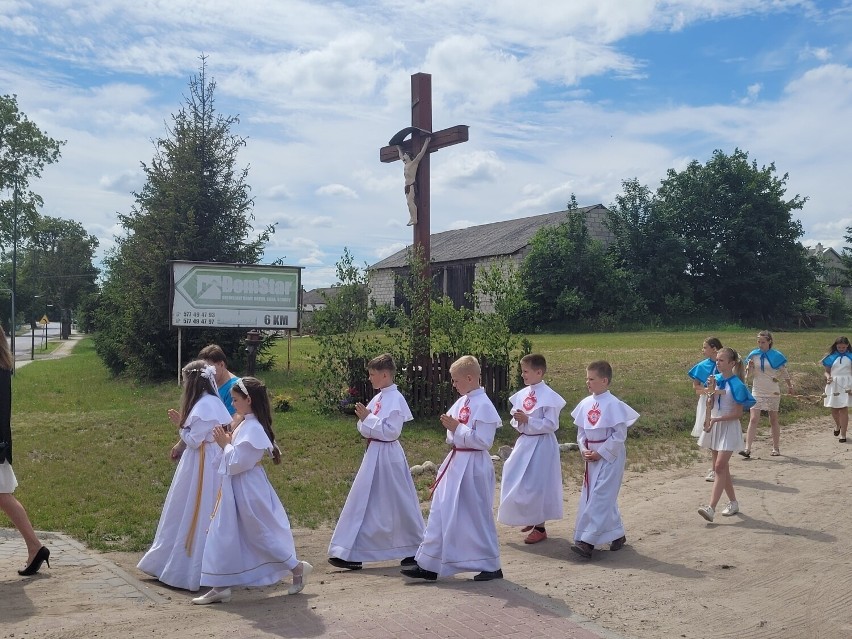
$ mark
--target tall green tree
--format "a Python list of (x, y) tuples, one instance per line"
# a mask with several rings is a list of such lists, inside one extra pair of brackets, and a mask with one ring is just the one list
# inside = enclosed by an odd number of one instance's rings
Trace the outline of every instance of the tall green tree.
[(94, 255), (99, 243), (95, 237), (87, 233), (83, 226), (77, 222), (43, 215), (36, 224), (23, 255), (21, 270), (22, 279), (30, 290), (41, 297), (33, 310), (37, 312), (46, 304), (53, 304), (57, 316), (61, 311), (64, 322), (69, 322), (71, 313), (84, 299), (97, 291), (96, 281), (99, 271), (93, 264)]
[(66, 142), (52, 139), (46, 134), (19, 109), (16, 95), (0, 95), (0, 194), (0, 246), (6, 252), (11, 244), (15, 217), (13, 190), (17, 184), (18, 198), (17, 220), (18, 224), (18, 238), (27, 237), (38, 218), (38, 209), (43, 203), (42, 198), (29, 187), (32, 179), (39, 178), (45, 166), (54, 163), (59, 159), (61, 146)]
[[(2, 261), (2, 288), (11, 291), (16, 268), (12, 268), (12, 257), (17, 257), (17, 250), (23, 243), (23, 238), (28, 238), (39, 217), (38, 209), (43, 203), (42, 198), (31, 189), (31, 181), (40, 177), (44, 167), (57, 161), (60, 155), (60, 149), (64, 142), (55, 140), (48, 136), (19, 109), (15, 95), (0, 95), (0, 257)], [(11, 316), (11, 294), (0, 295), (0, 313), (4, 321)]]
[(644, 299), (649, 311), (663, 321), (681, 319), (693, 313), (696, 309), (687, 272), (687, 261), (684, 242), (676, 233), (658, 205), (656, 198), (647, 186), (642, 185), (635, 179), (622, 181), (623, 193), (616, 196), (614, 204), (610, 205), (607, 225), (614, 235), (614, 242), (608, 247), (618, 266), (632, 274), (637, 293)]
[(681, 173), (670, 169), (657, 192), (656, 201), (663, 219), (667, 221), (682, 244), (686, 259), (686, 271), (689, 275), (696, 302), (708, 310), (746, 321), (780, 322), (791, 313), (797, 312), (810, 295), (814, 275), (805, 250), (798, 240), (803, 234), (801, 222), (793, 218), (793, 213), (804, 206), (806, 199), (798, 195), (785, 199), (788, 174), (777, 177), (774, 163), (760, 168), (744, 151), (736, 149), (730, 156), (718, 150), (704, 166), (693, 160)]
[(637, 323), (645, 317), (647, 311), (644, 303), (635, 291), (635, 284), (630, 273), (619, 266), (599, 241), (589, 236), (584, 217), (576, 209), (576, 201), (572, 201), (566, 221), (555, 227), (540, 229), (532, 238), (530, 251), (524, 260), (521, 270), (521, 279), (526, 285), (525, 293), (531, 326), (554, 324), (565, 324), (598, 329), (612, 329), (627, 323)]
[[(174, 373), (177, 342), (176, 331), (169, 329), (168, 301), (170, 281), (169, 260), (208, 261), (257, 264), (274, 227), (267, 227), (253, 237), (250, 189), (247, 183), (248, 168), (237, 168), (238, 153), (247, 140), (231, 132), (239, 117), (219, 115), (214, 106), (215, 81), (206, 77), (206, 60), (203, 56), (199, 73), (191, 78), (183, 107), (173, 117), (166, 136), (155, 142), (155, 154), (150, 164), (141, 164), (147, 180), (129, 214), (118, 216), (126, 235), (116, 239), (116, 247), (105, 259), (106, 275), (97, 318), (96, 350), (113, 373), (127, 372), (140, 379), (161, 379)], [(233, 360), (241, 358), (244, 333), (236, 330), (185, 329), (184, 351), (191, 356), (205, 344), (216, 341)]]

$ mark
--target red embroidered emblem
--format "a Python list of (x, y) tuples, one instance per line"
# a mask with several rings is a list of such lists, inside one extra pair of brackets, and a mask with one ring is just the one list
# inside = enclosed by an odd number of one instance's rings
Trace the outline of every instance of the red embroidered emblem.
[(463, 406), (460, 410), (458, 416), (458, 421), (463, 424), (467, 424), (470, 418), (469, 397)]
[(601, 412), (599, 408), (599, 403), (595, 402), (592, 407), (587, 414), (587, 419), (592, 426), (596, 425), (599, 420), (601, 416)]
[(525, 411), (532, 411), (538, 401), (535, 395), (535, 391), (531, 389), (527, 397), (523, 401), (522, 406)]
[(377, 416), (381, 408), (381, 402), (380, 400), (376, 402), (372, 413)]

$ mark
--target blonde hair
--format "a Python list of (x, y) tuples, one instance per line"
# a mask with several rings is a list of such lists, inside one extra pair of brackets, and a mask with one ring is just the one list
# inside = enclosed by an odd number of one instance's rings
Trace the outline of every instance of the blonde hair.
[(718, 351), (718, 354), (726, 357), (734, 363), (733, 371), (744, 383), (745, 379), (745, 368), (742, 360), (736, 350), (730, 347), (724, 347)]
[(481, 374), (481, 367), (476, 357), (469, 355), (465, 355), (454, 361), (450, 368), (450, 374), (457, 372), (470, 375), (478, 378)]

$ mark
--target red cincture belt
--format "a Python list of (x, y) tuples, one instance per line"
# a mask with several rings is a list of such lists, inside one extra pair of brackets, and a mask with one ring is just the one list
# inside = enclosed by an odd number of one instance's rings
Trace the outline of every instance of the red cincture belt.
[(454, 446), (447, 461), (444, 465), (443, 468), (433, 483), (429, 488), (430, 492), (430, 501), (434, 492), (457, 452), (479, 452), (481, 449), (467, 448), (458, 448)]

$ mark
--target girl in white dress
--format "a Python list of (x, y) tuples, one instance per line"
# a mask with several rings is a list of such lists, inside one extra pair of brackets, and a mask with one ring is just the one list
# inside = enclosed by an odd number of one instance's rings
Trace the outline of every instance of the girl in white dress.
[(715, 510), (723, 492), (728, 495), (730, 502), (722, 512), (723, 516), (731, 516), (739, 511), (729, 466), (730, 459), (733, 453), (743, 448), (742, 428), (740, 420), (745, 409), (755, 405), (755, 400), (743, 381), (744, 366), (736, 351), (728, 347), (721, 349), (717, 355), (717, 367), (719, 371), (709, 382), (707, 391), (713, 399), (710, 419), (698, 440), (698, 445), (709, 449), (712, 453), (715, 476), (709, 505), (698, 508), (698, 513), (708, 521), (713, 521)]
[(846, 443), (848, 420), (848, 408), (852, 401), (852, 352), (850, 352), (850, 343), (847, 337), (842, 336), (837, 339), (821, 363), (824, 367), (826, 381), (824, 406), (830, 408), (835, 423), (834, 436), (839, 436), (839, 442)]
[[(692, 381), (694, 390), (698, 397), (695, 422), (691, 435), (698, 438), (703, 431), (706, 413), (706, 398), (707, 380), (718, 372), (716, 365), (716, 355), (722, 347), (721, 341), (715, 337), (708, 337), (703, 342), (702, 349), (705, 359), (693, 366), (687, 374)], [(712, 482), (715, 478), (715, 471), (711, 468), (705, 477), (705, 481)]]
[(167, 585), (196, 592), (200, 587), (201, 565), (210, 513), (213, 511), (221, 479), (217, 473), (222, 451), (214, 442), (212, 432), (215, 426), (230, 423), (231, 417), (218, 395), (215, 383), (215, 369), (200, 359), (186, 365), (182, 370), (183, 390), (180, 411), (169, 409), (168, 416), (177, 428), (181, 440), (172, 450), (172, 458), (179, 460), (163, 509), (152, 546), (138, 564), (138, 568)]
[(234, 407), (237, 413), (244, 416), (244, 420), (231, 434), (219, 426), (212, 431), (215, 441), (223, 449), (219, 472), (223, 479), (218, 501), (210, 525), (202, 565), (201, 584), (214, 587), (204, 595), (193, 599), (193, 603), (200, 605), (231, 601), (231, 586), (256, 587), (275, 584), (287, 575), (292, 574), (292, 584), (288, 590), (289, 595), (301, 592), (312, 566), (297, 559), (288, 517), (260, 462), (266, 454), (272, 455), (275, 464), (280, 464), (280, 451), (275, 445), (269, 397), (266, 386), (256, 378), (244, 377), (237, 380), (231, 390)]
[(775, 349), (772, 333), (765, 329), (757, 334), (757, 347), (744, 358), (746, 369), (746, 376), (752, 375), (752, 394), (756, 402), (750, 409), (750, 417), (747, 431), (745, 447), (740, 453), (743, 457), (749, 458), (756, 435), (757, 426), (760, 420), (761, 411), (766, 411), (769, 417), (772, 443), (771, 456), (780, 456), (780, 430), (779, 417), (780, 395), (779, 377), (786, 381), (789, 394), (793, 394), (792, 380), (786, 366), (787, 359), (781, 352)]

